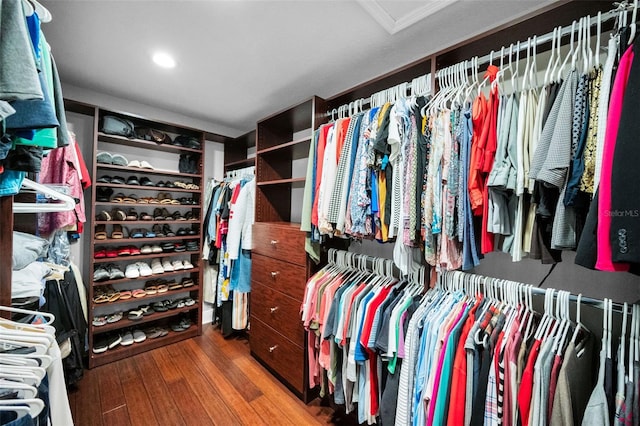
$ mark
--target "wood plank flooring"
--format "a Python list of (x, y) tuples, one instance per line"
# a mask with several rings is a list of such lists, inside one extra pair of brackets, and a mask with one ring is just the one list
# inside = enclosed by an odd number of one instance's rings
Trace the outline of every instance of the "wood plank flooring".
[(224, 339), (218, 330), (205, 324), (203, 335), (86, 371), (77, 387), (69, 392), (69, 399), (76, 426), (177, 425), (315, 425), (330, 424), (333, 412), (330, 408), (321, 406), (319, 399), (306, 406), (277, 380), (250, 355), (248, 341), (243, 338)]

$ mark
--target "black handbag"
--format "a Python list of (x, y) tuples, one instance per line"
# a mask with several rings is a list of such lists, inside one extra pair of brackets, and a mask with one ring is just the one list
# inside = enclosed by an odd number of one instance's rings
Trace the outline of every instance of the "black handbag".
[(128, 138), (136, 138), (134, 123), (129, 120), (114, 116), (106, 115), (103, 119), (101, 131), (104, 133), (114, 135), (124, 136)]

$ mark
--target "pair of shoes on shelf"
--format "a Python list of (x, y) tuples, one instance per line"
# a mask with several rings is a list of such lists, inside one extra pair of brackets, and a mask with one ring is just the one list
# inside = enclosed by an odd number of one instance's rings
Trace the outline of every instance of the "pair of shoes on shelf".
[(189, 251), (199, 251), (199, 242), (195, 240), (191, 240), (186, 242), (186, 250)]
[(125, 276), (128, 278), (134, 279), (136, 278), (150, 276), (153, 274), (151, 267), (147, 263), (143, 262), (138, 262), (127, 265), (125, 272)]
[(175, 322), (170, 325), (171, 329), (175, 332), (179, 332), (184, 331), (190, 328), (192, 324), (192, 322), (187, 316), (183, 316), (179, 321)]
[(95, 282), (120, 279), (125, 277), (125, 273), (117, 266), (113, 264), (99, 265), (94, 271), (93, 277)]
[(96, 159), (97, 163), (102, 164), (114, 165), (123, 166), (127, 166), (129, 162), (123, 155), (119, 154), (112, 154), (108, 152), (98, 152)]
[(184, 147), (198, 150), (201, 149), (201, 144), (196, 137), (191, 136), (187, 135), (179, 135), (170, 143), (175, 146)]
[(141, 160), (133, 160), (127, 163), (128, 168), (129, 167), (146, 169), (155, 170), (155, 168), (149, 163), (145, 160), (139, 161)]

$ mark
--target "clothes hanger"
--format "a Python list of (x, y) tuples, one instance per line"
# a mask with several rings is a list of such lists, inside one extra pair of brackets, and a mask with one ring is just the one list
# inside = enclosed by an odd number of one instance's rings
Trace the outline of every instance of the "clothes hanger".
[[(17, 414), (16, 420), (28, 415), (34, 418), (35, 416), (31, 414), (31, 407), (25, 404), (23, 405), (6, 405), (0, 404), (0, 412), (13, 412)], [(21, 401), (23, 400), (18, 400)]]
[(635, 305), (631, 305), (632, 313), (632, 318), (630, 331), (629, 346), (628, 367), (626, 380), (633, 383), (633, 363), (635, 358), (635, 354), (636, 346), (635, 348), (636, 333), (636, 329), (637, 315)]
[(43, 324), (50, 325), (55, 321), (55, 315), (45, 312), (35, 311), (18, 308), (11, 307), (7, 307), (0, 304), (0, 311), (4, 311), (8, 312), (17, 313), (40, 316), (45, 318), (49, 321)]
[(575, 20), (574, 20), (572, 24), (571, 31), (570, 45), (570, 49), (567, 54), (565, 58), (558, 71), (556, 79), (558, 82), (562, 80), (562, 74), (566, 65), (567, 64), (570, 57), (573, 57), (574, 51), (575, 32), (577, 24)]
[(48, 23), (52, 21), (52, 16), (49, 10), (36, 0), (28, 0), (32, 3), (36, 13), (38, 14), (38, 17), (42, 23)]
[(36, 191), (57, 200), (62, 201), (62, 203), (13, 203), (13, 212), (18, 213), (56, 212), (70, 211), (74, 209), (76, 204), (74, 199), (51, 188), (33, 181), (25, 178), (22, 183), (22, 186)]
[(34, 418), (38, 416), (45, 406), (43, 401), (38, 398), (33, 398), (29, 399), (14, 399), (0, 400), (0, 407), (9, 408), (12, 406), (27, 406), (29, 409), (29, 414)]
[(633, 43), (636, 33), (636, 24), (637, 14), (638, 4), (638, 0), (634, 0), (630, 28), (631, 32), (629, 38), (628, 44), (630, 45)]
[(551, 43), (552, 43), (551, 47), (549, 60), (547, 66), (544, 77), (543, 83), (546, 87), (550, 82), (550, 77), (552, 74), (552, 69), (555, 62), (556, 40), (558, 31), (558, 27), (554, 28)]
[(18, 397), (22, 399), (29, 399), (34, 398), (38, 395), (38, 390), (34, 387), (30, 385), (23, 383), (0, 379), (0, 389), (10, 390), (14, 390), (18, 391)]

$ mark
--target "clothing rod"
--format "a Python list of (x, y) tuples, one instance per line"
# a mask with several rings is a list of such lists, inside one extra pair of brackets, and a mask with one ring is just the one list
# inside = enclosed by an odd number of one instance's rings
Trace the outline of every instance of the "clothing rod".
[[(371, 104), (371, 99), (379, 93), (381, 93), (391, 89), (398, 88), (403, 85), (406, 90), (412, 89), (413, 83), (411, 82), (404, 82), (383, 90), (377, 92), (373, 94), (367, 98), (362, 98), (358, 100), (352, 102), (348, 104), (341, 105), (341, 106), (325, 113), (325, 116), (332, 117), (335, 112), (339, 112), (342, 110), (349, 110), (349, 106), (353, 104), (356, 108)], [(430, 86), (430, 80), (432, 74), (428, 73), (415, 78), (414, 77), (413, 81), (417, 80), (421, 78), (425, 78), (428, 86)]]
[[(482, 279), (489, 279), (494, 280), (515, 282), (516, 283), (531, 288), (532, 295), (539, 296), (544, 296), (546, 293), (546, 289), (537, 287), (531, 284), (523, 283), (515, 281), (493, 277), (489, 277), (477, 274), (473, 274), (456, 270), (455, 272), (462, 273), (467, 275), (480, 277)], [(580, 296), (580, 300), (581, 304), (588, 305), (596, 308), (603, 309), (604, 307), (604, 302), (603, 300), (582, 296)], [(624, 312), (624, 304), (613, 302), (613, 311), (620, 313)], [(578, 296), (571, 293), (569, 296), (569, 301), (578, 303)], [(631, 306), (634, 304), (628, 303), (628, 313), (631, 313)], [(556, 292), (563, 289), (554, 289)], [(445, 272), (446, 274), (450, 272)]]
[[(503, 46), (497, 51), (493, 51), (490, 53), (478, 58), (477, 62), (475, 61), (471, 61), (467, 68), (471, 68), (477, 65), (477, 66), (489, 63), (493, 57), (493, 59), (499, 59), (510, 54), (512, 54), (524, 51), (530, 48), (533, 41), (533, 37), (526, 41), (513, 43), (513, 48)], [(603, 13), (600, 16), (600, 22), (602, 23), (618, 17), (621, 12), (629, 10), (626, 6), (625, 8), (620, 8)], [(554, 35), (553, 31), (535, 38), (536, 46), (551, 42), (553, 39)], [(574, 29), (572, 25), (562, 27), (561, 33), (561, 37), (571, 34)], [(598, 22), (598, 15), (589, 17), (592, 19), (591, 26), (596, 26)], [(504, 48), (504, 53), (502, 53), (502, 48)]]

